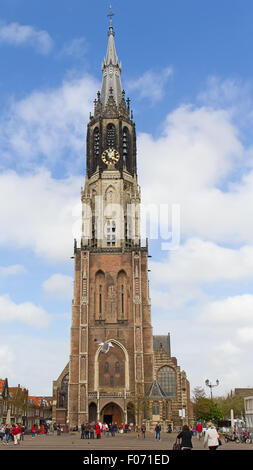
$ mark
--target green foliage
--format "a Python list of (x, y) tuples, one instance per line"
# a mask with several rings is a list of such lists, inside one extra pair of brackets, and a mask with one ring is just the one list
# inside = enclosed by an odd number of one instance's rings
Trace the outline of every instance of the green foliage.
[[(194, 417), (197, 420), (206, 421), (210, 421), (212, 418), (212, 410), (211, 399), (205, 398), (200, 398), (195, 401), (193, 405)], [(213, 402), (213, 413), (214, 421), (218, 421), (223, 418), (222, 417), (222, 412), (217, 403)]]
[[(224, 419), (230, 419), (231, 408), (233, 409), (235, 418), (240, 418), (244, 413), (244, 400), (243, 396), (239, 395), (230, 396), (225, 397), (218, 397), (213, 399), (213, 408), (214, 420), (217, 421)], [(199, 420), (206, 421), (211, 420), (212, 415), (211, 408), (211, 401), (208, 397), (207, 399), (204, 389), (200, 387), (196, 387), (193, 391), (193, 403), (194, 419)]]
[(24, 414), (27, 408), (28, 398), (28, 390), (20, 388), (16, 388), (18, 389), (14, 393), (9, 395), (8, 402), (8, 408), (9, 406), (12, 410), (13, 415), (14, 414), (16, 420), (20, 415)]
[(221, 397), (215, 398), (215, 402), (221, 410), (223, 415), (222, 418), (225, 419), (230, 419), (231, 413), (231, 409), (233, 409), (235, 418), (241, 418), (242, 415), (244, 415), (244, 400), (243, 396), (237, 395), (233, 395), (235, 396)]

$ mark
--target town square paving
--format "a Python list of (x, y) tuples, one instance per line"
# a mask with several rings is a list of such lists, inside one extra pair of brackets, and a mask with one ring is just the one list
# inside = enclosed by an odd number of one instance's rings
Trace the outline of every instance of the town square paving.
[[(147, 432), (145, 440), (140, 436), (139, 440), (135, 433), (123, 434), (118, 434), (114, 437), (108, 436), (104, 436), (100, 439), (80, 439), (80, 433), (67, 433), (60, 436), (51, 434), (47, 435), (37, 435), (33, 439), (31, 435), (25, 435), (25, 439), (17, 445), (11, 442), (7, 445), (0, 444), (0, 451), (6, 451), (13, 450), (17, 451), (22, 450), (80, 450), (129, 450), (171, 450), (176, 439), (176, 433), (169, 434), (165, 433), (161, 433), (161, 440), (155, 440), (154, 434)], [(234, 443), (232, 442), (226, 443), (222, 439), (222, 446), (219, 447), (218, 451), (229, 450), (253, 450), (253, 444)], [(203, 437), (200, 441), (194, 436), (192, 440), (193, 446), (193, 450), (205, 450), (203, 444)]]

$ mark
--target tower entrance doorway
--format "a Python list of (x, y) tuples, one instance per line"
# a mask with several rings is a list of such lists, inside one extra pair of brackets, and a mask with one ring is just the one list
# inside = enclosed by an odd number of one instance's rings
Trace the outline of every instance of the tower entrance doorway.
[(108, 403), (101, 411), (101, 421), (107, 423), (108, 425), (112, 423), (116, 423), (118, 427), (119, 426), (123, 423), (123, 413), (121, 409), (117, 404), (113, 403)]

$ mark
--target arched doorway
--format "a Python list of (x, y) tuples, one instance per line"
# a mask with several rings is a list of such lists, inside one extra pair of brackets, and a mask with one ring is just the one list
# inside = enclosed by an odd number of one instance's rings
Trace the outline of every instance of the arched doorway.
[(93, 401), (91, 404), (90, 402), (89, 409), (89, 423), (93, 422), (94, 420), (96, 423), (97, 419), (97, 406)]
[(101, 421), (107, 423), (108, 425), (112, 423), (116, 423), (118, 427), (119, 426), (124, 422), (122, 409), (116, 404), (112, 402), (113, 403), (106, 404), (104, 408), (103, 407), (100, 414), (101, 416)]

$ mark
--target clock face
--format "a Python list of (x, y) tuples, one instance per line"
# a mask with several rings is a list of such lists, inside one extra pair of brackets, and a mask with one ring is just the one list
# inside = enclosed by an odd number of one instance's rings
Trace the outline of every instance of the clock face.
[(118, 162), (120, 158), (120, 154), (119, 153), (116, 149), (112, 148), (107, 148), (102, 154), (102, 160), (105, 164), (109, 166), (113, 166)]

